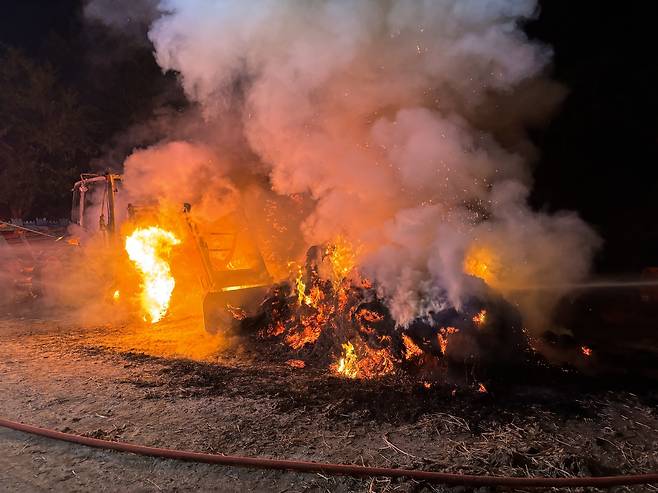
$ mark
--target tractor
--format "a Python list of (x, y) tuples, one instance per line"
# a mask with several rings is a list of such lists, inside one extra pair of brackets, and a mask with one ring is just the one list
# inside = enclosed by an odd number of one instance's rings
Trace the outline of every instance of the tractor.
[[(239, 212), (237, 220), (232, 220), (230, 229), (217, 229), (227, 225), (222, 221), (221, 226), (195, 221), (191, 214), (191, 205), (186, 203), (181, 206), (180, 217), (194, 242), (197, 259), (196, 264), (200, 266), (200, 282), (204, 292), (202, 308), (205, 328), (209, 333), (230, 329), (242, 319), (252, 316), (273, 282), (262, 256), (249, 230), (244, 213)], [(121, 192), (123, 177), (119, 174), (108, 172), (104, 174), (83, 174), (73, 188), (72, 220), (85, 232), (95, 229), (92, 220), (96, 222), (99, 232), (105, 236), (109, 245), (118, 247), (117, 224), (124, 218), (135, 223), (144, 222), (145, 218), (157, 217), (153, 206), (146, 204), (129, 204), (126, 211), (118, 211), (117, 199)]]

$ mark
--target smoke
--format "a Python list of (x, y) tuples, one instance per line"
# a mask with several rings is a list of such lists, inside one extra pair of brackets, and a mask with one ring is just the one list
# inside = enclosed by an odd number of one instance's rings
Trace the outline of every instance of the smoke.
[[(340, 234), (358, 246), (360, 271), (374, 280), (397, 322), (404, 325), (436, 306), (459, 305), (480, 284), (464, 271), (477, 275), (521, 307), (529, 325), (539, 327), (562, 292), (540, 298), (523, 294), (522, 286), (542, 282), (565, 284), (583, 279), (598, 241), (592, 230), (573, 213), (545, 214), (532, 211), (527, 203), (532, 174), (527, 164), (535, 153), (523, 130), (547, 118), (564, 92), (546, 78), (551, 58), (551, 48), (528, 40), (518, 24), (538, 14), (536, 0), (369, 0), (342, 1), (266, 0), (240, 1), (162, 0), (148, 11), (160, 13), (148, 32), (163, 71), (175, 71), (188, 98), (201, 107), (204, 128), (186, 142), (166, 142), (131, 156), (125, 164), (127, 185), (137, 191), (163, 197), (199, 204), (205, 215), (222, 208), (225, 197), (254, 185), (276, 203), (298, 194), (313, 205), (283, 230), (292, 243), (301, 237), (306, 246), (330, 241)], [(102, 19), (103, 11), (93, 1), (87, 9)]]

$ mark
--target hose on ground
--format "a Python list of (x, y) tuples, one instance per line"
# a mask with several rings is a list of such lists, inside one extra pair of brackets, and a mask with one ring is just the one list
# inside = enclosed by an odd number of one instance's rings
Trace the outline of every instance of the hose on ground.
[(560, 478), (538, 477), (520, 477), (473, 475), (396, 468), (376, 467), (291, 460), (285, 460), (227, 455), (211, 454), (146, 446), (117, 441), (110, 441), (51, 430), (0, 418), (0, 427), (91, 447), (118, 451), (153, 457), (213, 464), (233, 466), (294, 471), (299, 472), (365, 477), (382, 476), (380, 477), (404, 478), (441, 483), (447, 485), (528, 487), (605, 487), (640, 484), (658, 483), (658, 473), (594, 477), (566, 477)]

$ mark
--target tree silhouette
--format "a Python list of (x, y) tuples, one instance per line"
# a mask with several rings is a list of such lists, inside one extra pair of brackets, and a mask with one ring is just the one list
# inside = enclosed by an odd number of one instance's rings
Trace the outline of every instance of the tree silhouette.
[(79, 102), (75, 93), (61, 84), (54, 69), (50, 65), (36, 63), (16, 49), (7, 48), (0, 55), (0, 204), (6, 204), (13, 218), (27, 218), (34, 209), (43, 215), (57, 215), (68, 198), (68, 192), (72, 183), (82, 170), (83, 164), (90, 153), (91, 144), (89, 137), (87, 111)]

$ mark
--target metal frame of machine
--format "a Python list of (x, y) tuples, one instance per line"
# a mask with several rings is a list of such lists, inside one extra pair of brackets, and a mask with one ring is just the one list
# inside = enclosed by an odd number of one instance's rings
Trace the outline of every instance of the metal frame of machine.
[[(231, 328), (240, 320), (250, 315), (273, 281), (268, 271), (260, 251), (256, 249), (256, 264), (248, 268), (232, 268), (231, 263), (235, 253), (238, 235), (242, 233), (249, 233), (245, 217), (242, 231), (214, 231), (201, 233), (199, 226), (190, 216), (191, 204), (183, 204), (182, 215), (195, 244), (202, 272), (200, 281), (205, 293), (203, 304), (204, 325), (207, 331), (213, 333)], [(80, 181), (76, 182), (73, 188), (73, 203), (79, 200), (79, 207), (74, 221), (84, 229), (88, 229), (89, 225), (85, 223), (85, 196), (96, 184), (104, 187), (99, 224), (99, 230), (113, 237), (116, 232), (116, 195), (119, 190), (118, 185), (123, 179), (122, 175), (111, 172), (103, 174), (83, 174)], [(231, 246), (224, 248), (209, 247), (206, 235), (227, 237)], [(129, 205), (129, 216), (134, 219), (136, 211), (144, 207)], [(223, 254), (221, 260), (217, 261), (217, 253)]]

